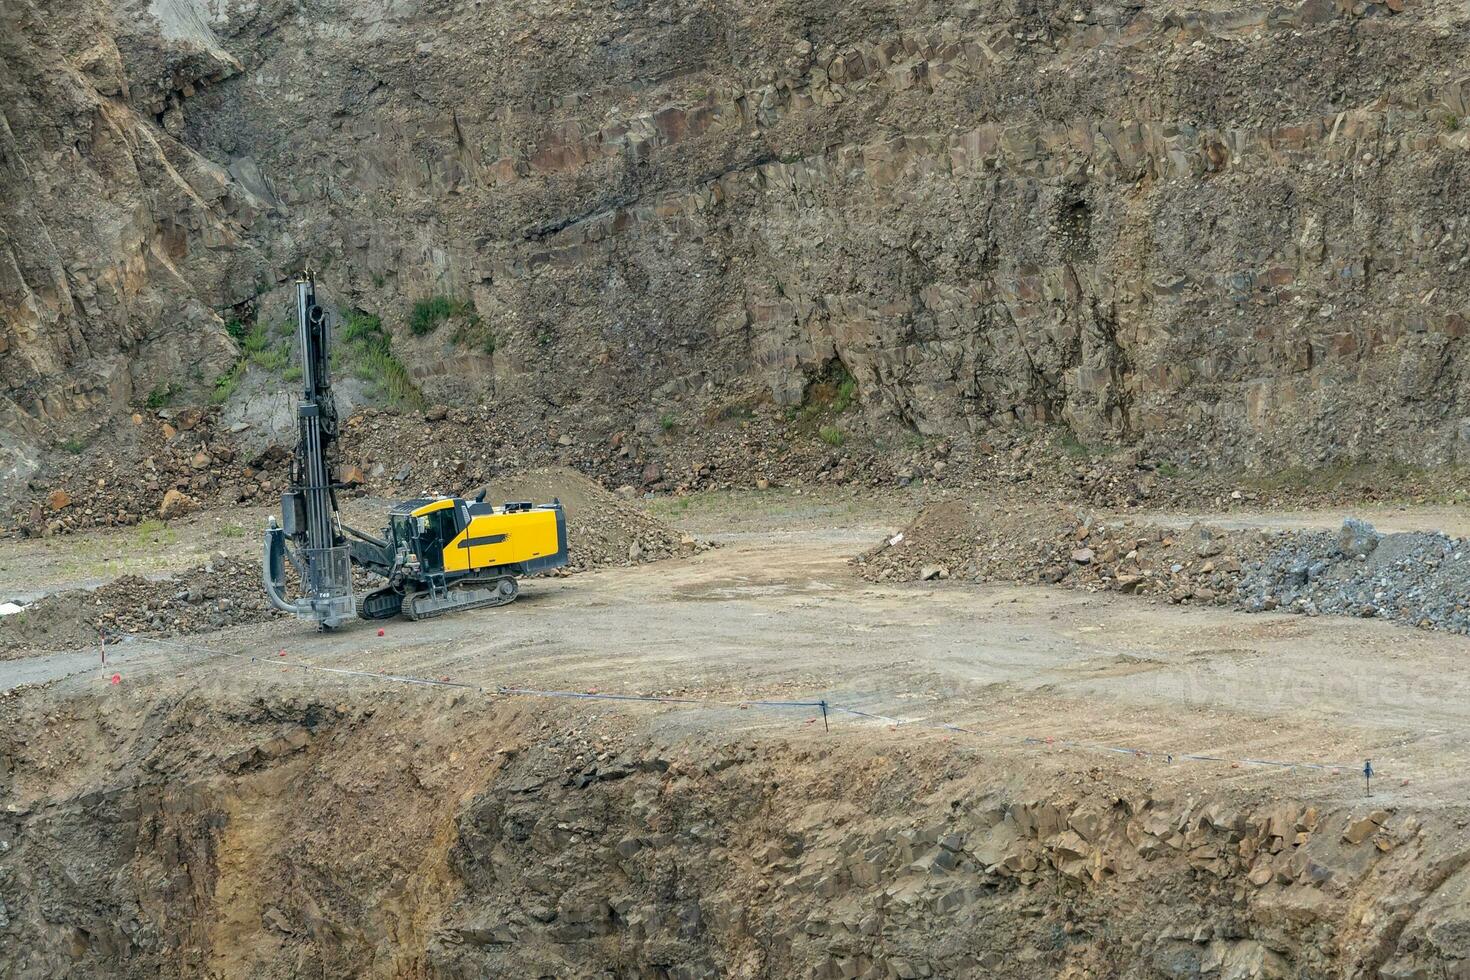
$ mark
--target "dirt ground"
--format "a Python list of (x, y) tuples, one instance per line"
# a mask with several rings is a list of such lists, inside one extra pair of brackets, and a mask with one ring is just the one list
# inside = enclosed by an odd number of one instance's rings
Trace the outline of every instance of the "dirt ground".
[[(1255, 614), (1044, 586), (864, 582), (849, 559), (911, 518), (917, 498), (831, 491), (708, 494), (646, 502), (651, 513), (719, 546), (687, 557), (528, 582), (514, 605), (418, 623), (361, 624), (323, 635), (294, 620), (228, 629), (179, 643), (141, 639), (114, 647), (105, 668), (90, 648), (0, 663), (0, 711), (7, 712), (10, 809), (34, 843), (11, 862), (23, 881), (96, 905), (96, 889), (45, 880), (45, 855), (75, 843), (59, 814), (161, 783), (200, 822), (177, 832), (202, 853), (188, 872), (202, 915), (224, 915), (209, 936), (132, 954), (89, 939), (67, 955), (23, 943), (18, 975), (56, 975), (81, 965), (186, 975), (291, 975), (303, 968), (392, 975), (595, 975), (598, 968), (654, 976), (671, 954), (637, 916), (679, 916), (687, 894), (712, 921), (729, 905), (766, 909), (767, 922), (734, 932), (669, 925), (705, 976), (807, 973), (824, 976), (1174, 976), (1219, 970), (1221, 976), (1343, 975), (1374, 965), (1444, 963), (1448, 946), (1397, 941), (1428, 929), (1464, 863), (1470, 639), (1345, 618)], [(254, 540), (223, 529), (255, 518), (236, 513), (228, 522), (201, 516), (166, 528), (176, 546), (156, 551), (134, 531), (5, 543), (3, 582), (54, 589), (96, 576), (98, 563), (160, 572), (214, 551), (254, 550)], [(430, 854), (422, 896), (392, 883), (417, 873), (374, 841), (305, 877), (288, 869), (309, 857), (246, 829), (257, 805), (283, 826), (299, 819), (280, 795), (296, 792), (343, 820), (359, 794), (403, 810), (396, 845)], [(860, 840), (916, 834), (891, 866), (938, 914), (866, 941), (856, 910), (844, 945), (795, 912), (807, 887), (893, 911), (897, 884), (878, 897), (857, 870), (830, 886), (817, 855), (863, 853)], [(683, 882), (639, 914), (601, 892), (585, 907), (586, 876), (556, 863), (563, 850), (589, 861), (634, 861), (614, 849), (684, 866)], [(702, 836), (714, 824), (754, 853), (787, 848), (798, 824), (829, 848), (776, 861), (788, 877), (744, 879), (711, 856)], [(416, 954), (389, 951), (381, 915), (347, 941), (327, 900), (375, 903), (391, 892)], [(1032, 845), (963, 845), (977, 877), (963, 890), (923, 862), (949, 862), (921, 828), (932, 823)], [(980, 910), (1048, 951), (1011, 964), (946, 915), (954, 903)], [(683, 787), (705, 801), (669, 819), (693, 853), (671, 853), (668, 833), (645, 839), (639, 800), (667, 799)], [(628, 745), (646, 746), (592, 818), (570, 793), (629, 754)], [(712, 699), (711, 705), (497, 694), (502, 689)], [(378, 754), (452, 749), (458, 764), (413, 763), (406, 786)], [(1158, 888), (1169, 891), (1174, 926), (1116, 925), (1144, 911)], [(886, 772), (868, 808), (833, 778)], [(909, 944), (936, 928), (957, 929), (953, 957)], [(1399, 527), (1443, 526), (1446, 513), (1396, 510)], [(12, 918), (46, 914), (0, 881)], [(741, 706), (754, 699), (829, 703), (825, 725), (818, 708)], [(1329, 952), (1317, 952), (1307, 933), (1342, 919)], [(301, 831), (323, 855), (344, 844), (319, 828)], [(1341, 513), (1288, 516), (1287, 521), (1334, 526)], [(277, 905), (251, 875), (280, 875)], [(1111, 935), (1104, 943), (1037, 939), (1043, 924), (1051, 937)], [(1359, 772), (1369, 758), (1377, 773), (1370, 800)], [(741, 808), (766, 796), (785, 816)], [(1114, 832), (1095, 829), (1093, 810), (1118, 820)], [(121, 856), (135, 876), (156, 859)], [(517, 837), (518, 819), (552, 837)], [(1144, 828), (1175, 841), (1156, 853)], [(468, 686), (427, 689), (402, 677)], [(531, 769), (549, 751), (552, 777)]]
[[(1086, 594), (1045, 587), (941, 583), (874, 585), (857, 579), (847, 559), (901, 522), (907, 502), (831, 492), (819, 495), (739, 493), (660, 501), (654, 512), (721, 546), (691, 558), (528, 583), (521, 600), (505, 609), (415, 624), (390, 621), (382, 638), (368, 622), (325, 635), (289, 620), (196, 637), (197, 655), (139, 640), (113, 653), (130, 661), (126, 683), (149, 683), (160, 674), (189, 678), (224, 670), (251, 684), (261, 669), (221, 660), (204, 651), (288, 658), (321, 666), (444, 677), (481, 686), (745, 698), (821, 699), (911, 721), (943, 721), (986, 729), (1002, 738), (1055, 738), (1164, 753), (1331, 763), (1358, 768), (1369, 758), (1385, 777), (1384, 798), (1422, 804), (1454, 797), (1466, 783), (1470, 751), (1455, 744), (1470, 689), (1470, 641), (1370, 622), (1182, 607), (1111, 594)], [(38, 550), (51, 564), (14, 554), (5, 568), (42, 568), (50, 582), (71, 584), (89, 556), (116, 548), (110, 562), (138, 567), (135, 531), (61, 541), (8, 543), (16, 550)], [(253, 550), (255, 542), (220, 536), (221, 522), (199, 517), (166, 533), (194, 543), (156, 556), (158, 571), (209, 550)], [(96, 659), (88, 651), (56, 658), (51, 669), (26, 661), (0, 665), (0, 684), (28, 681)], [(1198, 764), (1173, 768), (1179, 779), (1256, 780), (1281, 774)], [(660, 725), (724, 725), (729, 719), (702, 710), (668, 712)], [(1341, 514), (1288, 514), (1291, 526), (1333, 525)], [(1448, 515), (1397, 510), (1392, 517), (1407, 529)], [(1345, 796), (1362, 790), (1353, 780), (1336, 780)], [(1265, 521), (1268, 515), (1232, 516), (1232, 521)], [(97, 684), (95, 670), (71, 683)]]

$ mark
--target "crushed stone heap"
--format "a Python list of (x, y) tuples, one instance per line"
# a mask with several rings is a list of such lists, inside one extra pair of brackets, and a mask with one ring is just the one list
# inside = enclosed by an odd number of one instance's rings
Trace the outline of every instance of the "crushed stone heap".
[(1184, 530), (1120, 521), (1103, 522), (1066, 509), (1006, 511), (952, 498), (925, 508), (908, 527), (853, 560), (860, 575), (872, 581), (916, 581), (960, 578), (981, 581), (1039, 582), (1160, 597), (1172, 602), (1210, 603), (1255, 612), (1279, 610), (1309, 615), (1328, 614), (1385, 619), (1418, 627), (1470, 634), (1470, 540), (1433, 532), (1380, 534), (1370, 525), (1350, 517), (1339, 532), (1228, 530), (1196, 524)]

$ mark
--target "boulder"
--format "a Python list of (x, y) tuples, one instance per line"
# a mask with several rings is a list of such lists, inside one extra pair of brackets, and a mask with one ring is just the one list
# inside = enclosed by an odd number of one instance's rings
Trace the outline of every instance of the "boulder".
[[(1203, 536), (1196, 546), (1196, 554), (1201, 557), (1210, 557), (1222, 554), (1226, 545), (1214, 536)], [(1208, 535), (1208, 531), (1203, 534)]]
[(1370, 818), (1362, 818), (1349, 823), (1342, 836), (1343, 841), (1350, 844), (1360, 844), (1375, 834), (1379, 826)]
[(72, 502), (70, 496), (64, 489), (56, 488), (49, 493), (47, 499), (47, 505), (51, 511), (59, 511), (69, 506)]
[(160, 518), (167, 520), (182, 516), (197, 509), (199, 504), (193, 499), (176, 488), (171, 488), (166, 493), (161, 503), (158, 511)]
[(1239, 558), (1232, 555), (1223, 555), (1213, 561), (1213, 571), (1233, 574), (1242, 572), (1242, 564)]
[(1354, 518), (1346, 519), (1338, 535), (1338, 549), (1343, 556), (1352, 559), (1365, 557), (1373, 552), (1377, 547), (1381, 538), (1371, 524)]

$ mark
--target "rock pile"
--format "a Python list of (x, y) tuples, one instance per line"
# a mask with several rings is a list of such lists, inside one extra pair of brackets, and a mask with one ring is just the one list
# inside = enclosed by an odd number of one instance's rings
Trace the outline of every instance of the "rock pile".
[[(787, 486), (922, 487), (1039, 503), (1115, 509), (1211, 506), (1220, 510), (1278, 504), (1321, 504), (1363, 492), (1360, 487), (1288, 486), (1265, 490), (1238, 486), (1225, 476), (1201, 471), (1182, 476), (1165, 461), (1137, 448), (1099, 456), (1067, 440), (1065, 432), (993, 433), (972, 438), (913, 440), (900, 444), (881, 432), (869, 431), (855, 409), (831, 418), (843, 427), (835, 434), (765, 405), (732, 414), (719, 395), (652, 424), (604, 414), (565, 419), (545, 406), (434, 406), (419, 412), (363, 408), (344, 422), (338, 480), (357, 491), (390, 498), (430, 493), (462, 493), (501, 475), (544, 466), (563, 466), (625, 496)], [(247, 452), (242, 441), (256, 432), (224, 425), (216, 408), (168, 408), (135, 414), (106, 427), (75, 453), (56, 453), (47, 470), (21, 485), (8, 529), (24, 535), (43, 535), (181, 516), (202, 508), (272, 501), (287, 483), (290, 451), (278, 443)], [(1405, 484), (1405, 495), (1438, 493), (1435, 487)]]
[[(832, 446), (805, 423), (769, 409), (732, 418), (690, 410), (691, 420), (664, 428), (621, 427), (604, 418), (566, 423), (533, 408), (435, 406), (418, 413), (363, 408), (344, 423), (338, 478), (346, 485), (384, 497), (460, 492), (503, 474), (551, 465), (568, 467), (626, 495), (813, 485), (888, 487), (913, 485), (1007, 491), (1039, 499), (1116, 507), (1230, 500), (1228, 488), (1202, 475), (1183, 481), (1160, 475), (1156, 462), (1131, 451), (1104, 458), (1079, 459), (1047, 433), (984, 439), (962, 445), (949, 440), (922, 441), (898, 449), (879, 437), (854, 437)], [(280, 444), (247, 453), (241, 441), (248, 434), (223, 425), (216, 408), (177, 408), (137, 413), (107, 428), (75, 453), (57, 453), (46, 472), (31, 479), (11, 513), (11, 529), (26, 535), (51, 534), (175, 517), (212, 506), (268, 502), (286, 485), (290, 452)], [(858, 426), (861, 420), (843, 415), (843, 425)]]
[(1225, 604), (1232, 600), (1244, 568), (1265, 554), (1271, 539), (1261, 532), (1227, 532), (1197, 524), (1183, 531), (1123, 521), (1107, 523), (1063, 509), (1013, 512), (975, 508), (963, 501), (949, 500), (926, 508), (908, 528), (856, 559), (861, 575), (873, 581), (909, 581), (960, 577), (974, 580), (1059, 583), (1094, 590), (1109, 589), (1131, 594), (1164, 596), (1168, 601)]
[(1239, 605), (1250, 611), (1281, 610), (1311, 615), (1332, 614), (1384, 619), (1420, 627), (1470, 634), (1470, 540), (1437, 533), (1401, 533), (1380, 535), (1369, 525), (1350, 519), (1337, 534), (1322, 532), (1288, 533), (1262, 562), (1248, 570), (1240, 585)]
[(854, 560), (861, 575), (872, 581), (917, 581), (956, 577), (980, 581), (1038, 582), (1159, 597), (1171, 602), (1231, 605), (1253, 612), (1277, 610), (1313, 615), (1330, 614), (1386, 619), (1415, 626), (1470, 634), (1470, 540), (1434, 533), (1378, 534), (1370, 525), (1350, 518), (1339, 532), (1276, 532), (1257, 530), (1227, 530), (1196, 524), (1184, 530), (1120, 521), (1104, 522), (1069, 511), (1004, 511), (976, 508), (958, 499), (926, 507), (910, 526)]
[(50, 652), (96, 646), (101, 635), (112, 637), (129, 633), (169, 636), (197, 633), (231, 626), (260, 622), (282, 615), (270, 606), (261, 587), (259, 563), (249, 559), (220, 557), (207, 564), (169, 578), (153, 579), (127, 575), (94, 590), (59, 593), (39, 600), (18, 613), (0, 620), (0, 651), (45, 649)]
[(11, 512), (13, 528), (24, 534), (38, 536), (102, 527), (134, 525), (149, 519), (173, 519), (206, 505), (268, 499), (285, 486), (287, 453), (278, 449), (250, 458), (239, 453), (233, 434), (219, 428), (217, 408), (180, 408), (137, 413), (103, 429), (88, 445), (56, 457), (47, 476), (30, 481), (30, 497)]
[(1036, 574), (1044, 582), (1062, 582), (1095, 590), (1108, 589), (1130, 594), (1161, 596), (1174, 603), (1192, 602), (1225, 605), (1232, 601), (1244, 569), (1270, 547), (1270, 537), (1260, 532), (1228, 532), (1195, 523), (1184, 531), (1151, 525), (1109, 524), (1083, 519), (1068, 537), (1040, 549), (1039, 556), (1046, 563)]
[(481, 483), (501, 473), (551, 465), (573, 468), (610, 488), (628, 487), (636, 494), (753, 488), (763, 480), (766, 484), (853, 483), (886, 484), (898, 478), (887, 454), (865, 445), (830, 446), (771, 411), (730, 420), (694, 412), (686, 424), (666, 415), (667, 428), (620, 425), (608, 418), (568, 420), (527, 412), (515, 414), (501, 408), (436, 406), (419, 415), (367, 410), (355, 414), (344, 428), (344, 442), (352, 463), (361, 466), (372, 489), (390, 492), (393, 487)]

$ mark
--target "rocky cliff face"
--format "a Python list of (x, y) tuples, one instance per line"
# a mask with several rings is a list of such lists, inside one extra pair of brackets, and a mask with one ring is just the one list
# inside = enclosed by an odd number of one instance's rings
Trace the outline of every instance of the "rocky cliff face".
[(1143, 440), (1189, 460), (1271, 465), (1374, 454), (1434, 462), (1470, 454), (1465, 265), (1470, 235), (1460, 202), (1470, 188), (1470, 53), (1464, 4), (1322, 0), (1288, 3), (1017, 0), (995, 3), (525, 3), (157, 0), (36, 7), (8, 0), (4, 86), (0, 366), (6, 394), (27, 416), (60, 415), (103, 398), (118, 402), (180, 366), (207, 373), (229, 354), (214, 313), (312, 263), (359, 305), (402, 317), (412, 299), (438, 293), (471, 298), (495, 334), (495, 355), (467, 358), (437, 337), (413, 350), (421, 375), (457, 368), (501, 397), (544, 400), (568, 412), (649, 414), (675, 393), (761, 389), (782, 405), (799, 400), (808, 378), (842, 364), (873, 423), (960, 436), (1040, 423), (1066, 423), (1085, 441)]
[(127, 29), (124, 10), (79, 1), (40, 5), (24, 0), (8, 0), (0, 9), (0, 418), (13, 433), (141, 397), (154, 387), (210, 378), (233, 359), (233, 349), (213, 308), (250, 294), (251, 276), (241, 274), (251, 250), (246, 234), (257, 206), (224, 169), (178, 141), (168, 105), (174, 84), (190, 91), (238, 72), (240, 64), (222, 50), (180, 40), (167, 23), (154, 20), (144, 48), (156, 52), (167, 37), (189, 47), (178, 63), (124, 56), (140, 42)]

